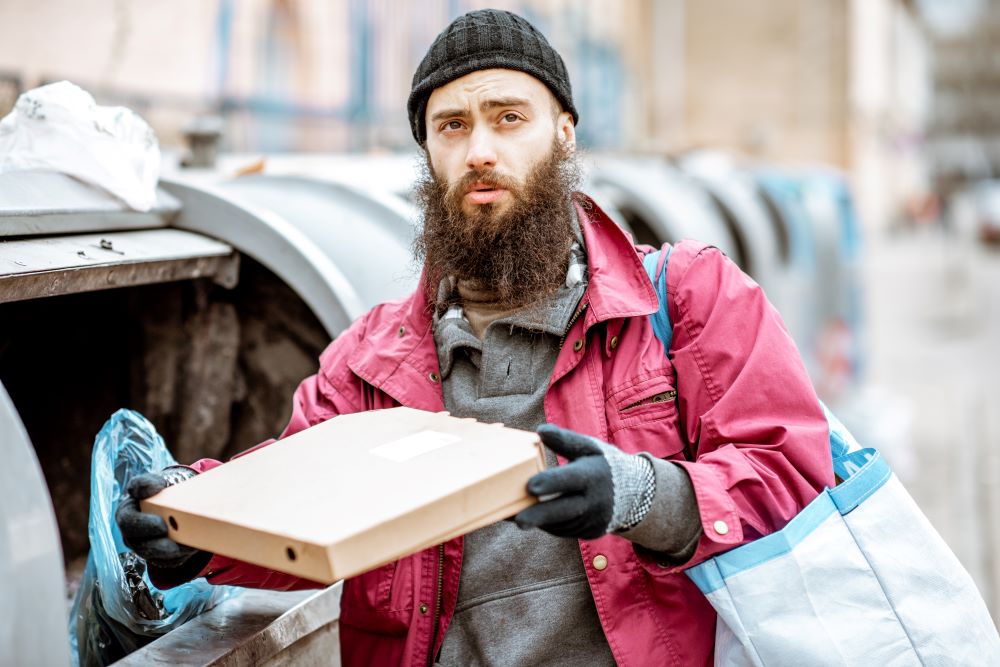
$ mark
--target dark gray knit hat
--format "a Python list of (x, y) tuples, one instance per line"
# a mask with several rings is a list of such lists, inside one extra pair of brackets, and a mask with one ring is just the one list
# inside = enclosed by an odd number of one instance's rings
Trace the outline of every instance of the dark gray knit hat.
[(413, 136), (420, 145), (426, 140), (424, 117), (427, 101), (433, 90), (474, 71), (495, 68), (519, 70), (533, 76), (548, 86), (566, 112), (572, 115), (574, 123), (578, 123), (578, 114), (573, 103), (571, 86), (564, 62), (542, 34), (525, 19), (508, 11), (485, 9), (470, 12), (456, 19), (438, 35), (415, 72), (407, 106)]

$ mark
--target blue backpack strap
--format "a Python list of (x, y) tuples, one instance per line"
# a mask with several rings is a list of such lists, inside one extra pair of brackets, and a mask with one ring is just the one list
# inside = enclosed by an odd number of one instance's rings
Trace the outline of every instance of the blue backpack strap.
[(667, 254), (664, 260), (662, 271), (657, 274), (658, 265), (661, 254), (661, 248), (643, 256), (642, 261), (645, 270), (653, 286), (659, 300), (659, 309), (649, 316), (654, 333), (663, 345), (665, 353), (669, 353), (672, 337), (672, 325), (669, 318), (666, 283), (666, 271), (672, 247), (667, 247)]

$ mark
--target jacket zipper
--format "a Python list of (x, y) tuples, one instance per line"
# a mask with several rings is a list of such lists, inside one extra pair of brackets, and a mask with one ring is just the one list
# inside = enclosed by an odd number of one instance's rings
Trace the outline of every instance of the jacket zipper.
[(434, 663), (436, 642), (443, 598), (444, 551), (445, 547), (443, 543), (438, 546), (438, 562), (437, 583), (433, 621), (433, 626), (432, 639), (428, 659), (428, 667), (432, 667)]
[(670, 390), (653, 396), (639, 400), (622, 408), (622, 412), (645, 405), (667, 402), (675, 400), (677, 394), (676, 390)]
[(586, 309), (588, 304), (584, 303), (580, 309), (574, 313), (561, 338), (558, 349), (560, 352), (565, 343), (567, 337), (573, 326), (579, 317), (583, 314)]

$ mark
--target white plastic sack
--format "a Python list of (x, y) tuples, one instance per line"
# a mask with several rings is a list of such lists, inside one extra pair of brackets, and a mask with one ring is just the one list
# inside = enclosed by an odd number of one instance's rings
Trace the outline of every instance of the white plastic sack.
[(156, 202), (156, 184), (159, 176), (160, 154), (157, 140), (152, 130), (142, 118), (126, 107), (99, 107), (90, 94), (67, 80), (26, 91), (18, 99), (13, 111), (0, 121), (0, 173), (31, 170), (48, 170), (60, 172), (107, 190), (135, 210), (148, 211)]
[(849, 452), (847, 431), (831, 417), (831, 441), (836, 472), (843, 482), (821, 494), (782, 530), (714, 558), (686, 571), (718, 612), (715, 664), (728, 667), (760, 666), (927, 665), (1000, 665), (1000, 636), (973, 581), (874, 448)]

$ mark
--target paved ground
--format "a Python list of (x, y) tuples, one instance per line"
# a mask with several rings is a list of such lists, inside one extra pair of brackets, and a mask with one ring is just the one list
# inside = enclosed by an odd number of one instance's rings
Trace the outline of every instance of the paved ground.
[(906, 407), (913, 437), (908, 439), (910, 450), (891, 452), (910, 492), (976, 580), (996, 621), (1000, 624), (1000, 251), (928, 230), (869, 242), (864, 269), (868, 303), (868, 379)]

